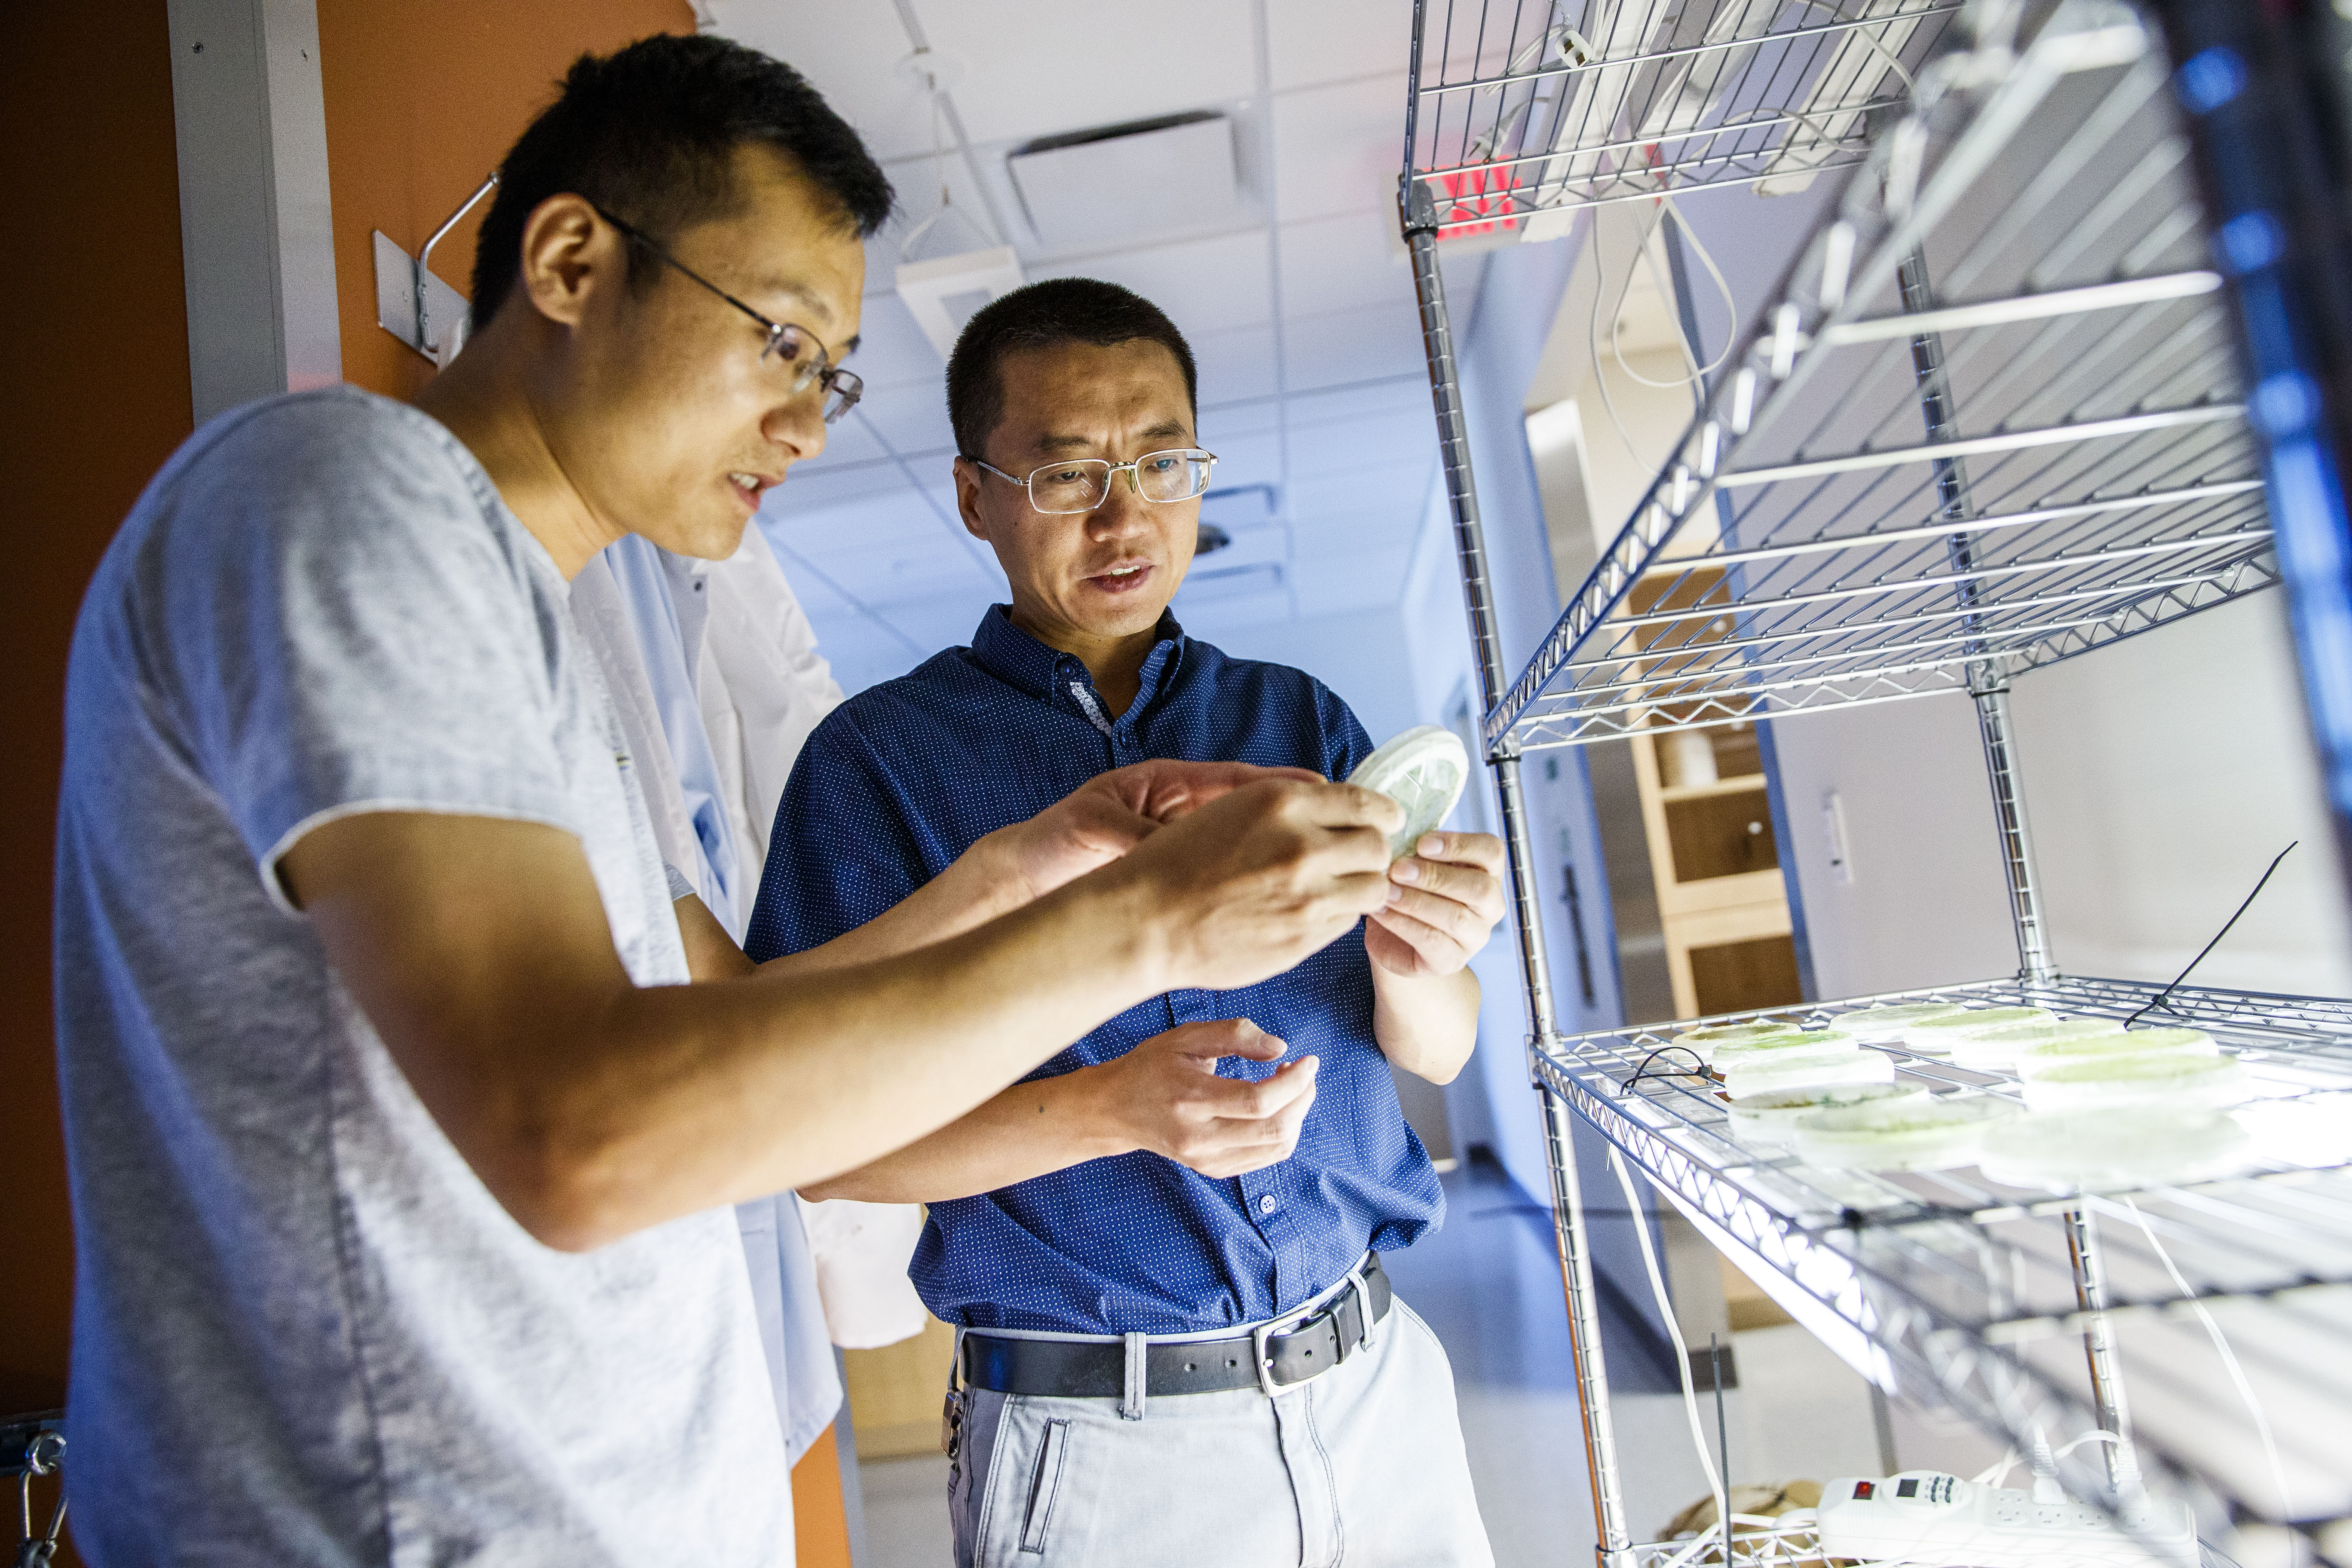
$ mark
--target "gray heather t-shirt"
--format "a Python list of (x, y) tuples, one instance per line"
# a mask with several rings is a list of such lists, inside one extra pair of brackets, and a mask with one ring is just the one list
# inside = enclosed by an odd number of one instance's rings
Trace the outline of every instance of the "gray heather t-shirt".
[(365, 810), (438, 811), (553, 824), (580, 837), (625, 969), (640, 985), (688, 979), (663, 867), (600, 679), (569, 618), (565, 581), (467, 452), (436, 422), (408, 407), (341, 387), (253, 404), (205, 426), (156, 479), (106, 554), (80, 614), (70, 665), (55, 921), (60, 1062), (79, 1246), (67, 1472), (77, 1538), (93, 1563), (637, 1565), (789, 1563), (792, 1523), (786, 1467), (733, 1212), (698, 1214), (581, 1256), (541, 1247), (499, 1205), (433, 1121), (278, 888), (278, 859), (311, 826)]

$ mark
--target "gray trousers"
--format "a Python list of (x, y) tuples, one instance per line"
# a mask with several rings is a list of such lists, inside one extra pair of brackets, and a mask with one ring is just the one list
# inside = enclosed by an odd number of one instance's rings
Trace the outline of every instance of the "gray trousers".
[(1472, 1492), (1448, 1361), (1433, 1332), (1401, 1300), (1377, 1327), (1373, 1343), (1336, 1368), (1269, 1401), (1259, 1390), (1148, 1397), (1142, 1420), (1122, 1419), (1119, 1401), (967, 1392), (961, 1447), (950, 1473), (950, 1498), (959, 1568), (1058, 1568), (1084, 1564), (1160, 1568), (1491, 1568), (1493, 1558)]

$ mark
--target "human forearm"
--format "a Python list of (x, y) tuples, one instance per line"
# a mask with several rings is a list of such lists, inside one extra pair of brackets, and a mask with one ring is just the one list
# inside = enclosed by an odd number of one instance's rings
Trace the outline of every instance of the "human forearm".
[(895, 1203), (941, 1202), (994, 1190), (1095, 1159), (1125, 1153), (1139, 1146), (1132, 1137), (1121, 1136), (1101, 1100), (1105, 1069), (1090, 1067), (1060, 1076), (1017, 1084), (926, 1137), (859, 1168), (800, 1189), (811, 1201), (841, 1198)]
[(1475, 1047), (1481, 992), (1476, 976), (1465, 967), (1450, 974), (1407, 977), (1373, 966), (1374, 1033), (1381, 1048), (1393, 1065), (1433, 1083), (1444, 1084), (1456, 1077)]
[(861, 965), (641, 989), (620, 961), (599, 889), (577, 837), (548, 825), (427, 813), (368, 813), (320, 823), (286, 851), (278, 870), (290, 900), (310, 918), (334, 969), (434, 1119), (494, 1197), (542, 1242), (582, 1249), (703, 1208), (821, 1181), (902, 1148), (975, 1107), (1102, 1020), (1174, 985), (1232, 990), (1279, 972), (1331, 942), (1381, 897), (1376, 864), (1394, 805), (1349, 786), (1273, 780), (1252, 784), (1155, 833), (1130, 855), (984, 926), (917, 952)]
[[(584, 1249), (696, 1209), (820, 1183), (933, 1136), (1095, 1024), (1163, 987), (1131, 890), (1104, 878), (915, 953), (861, 963), (687, 987), (632, 988), (614, 997), (593, 1030), (564, 1046), (565, 1062), (518, 1063), (520, 1115), (484, 1143), (523, 1154), (508, 1205), (551, 1245)], [(913, 1162), (927, 1177), (977, 1173), (980, 1190), (1038, 1172), (992, 1175), (976, 1128)], [(1083, 1143), (1045, 1140), (1059, 1163), (1092, 1157)]]

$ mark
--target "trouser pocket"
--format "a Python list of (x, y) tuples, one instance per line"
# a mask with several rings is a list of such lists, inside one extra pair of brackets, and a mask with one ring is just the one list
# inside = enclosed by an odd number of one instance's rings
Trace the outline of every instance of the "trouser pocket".
[(1029, 1477), (1019, 1546), (1022, 1552), (1043, 1554), (1046, 1547), (1068, 1439), (1069, 1420), (1057, 1418), (1046, 1421)]

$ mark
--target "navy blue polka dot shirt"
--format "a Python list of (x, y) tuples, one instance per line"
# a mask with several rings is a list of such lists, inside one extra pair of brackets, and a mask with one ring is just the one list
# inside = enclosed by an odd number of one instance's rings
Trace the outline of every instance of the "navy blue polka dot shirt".
[[(974, 1197), (933, 1204), (909, 1275), (933, 1313), (965, 1326), (1097, 1333), (1191, 1331), (1286, 1313), (1342, 1278), (1367, 1249), (1406, 1247), (1443, 1216), (1443, 1194), (1425, 1152), (1402, 1118), (1388, 1065), (1373, 1038), (1371, 975), (1360, 926), (1286, 973), (1243, 990), (1169, 992), (1116, 1016), (1028, 1075), (1036, 1079), (1116, 1059), (1144, 1038), (1186, 1022), (1245, 1017), (1288, 1044), (1286, 1058), (1319, 1056), (1318, 1096), (1291, 1159), (1238, 1178), (1212, 1180), (1150, 1152), (1098, 1159)], [(1098, 773), (1151, 757), (1296, 766), (1345, 778), (1372, 750), (1353, 713), (1318, 680), (1287, 667), (1230, 658), (1163, 616), (1134, 703), (1111, 721), (1083, 665), (1019, 631), (1001, 605), (985, 615), (971, 647), (952, 649), (842, 704), (810, 736), (783, 794), (745, 948), (758, 961), (821, 945), (894, 907), (987, 833), (1034, 816)], [(1226, 1057), (1218, 1067), (1227, 1078), (1263, 1079), (1277, 1065)]]

